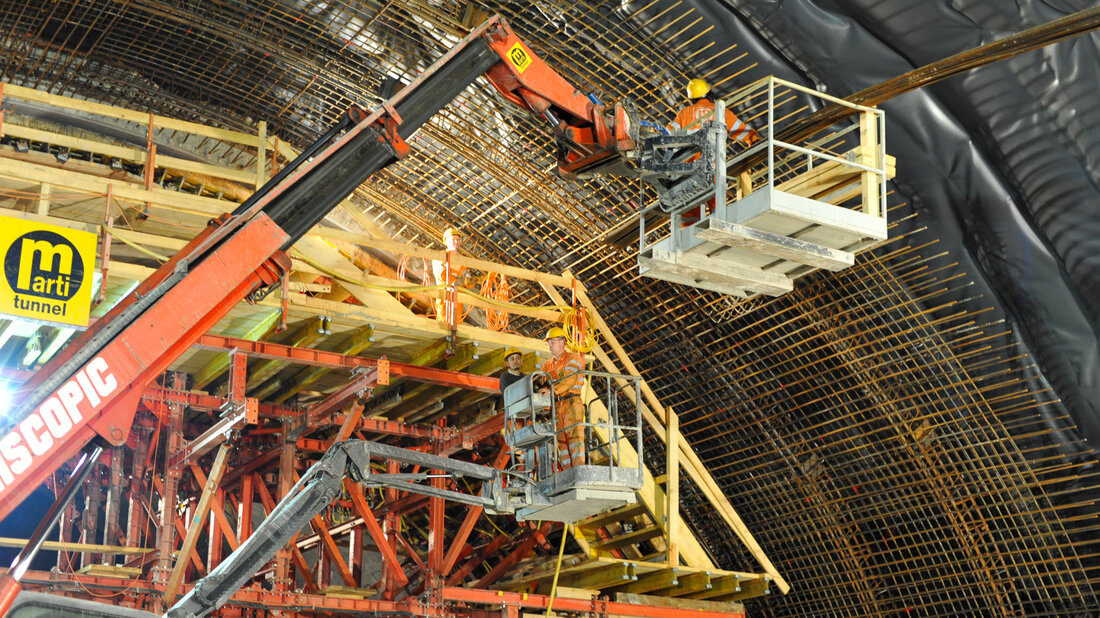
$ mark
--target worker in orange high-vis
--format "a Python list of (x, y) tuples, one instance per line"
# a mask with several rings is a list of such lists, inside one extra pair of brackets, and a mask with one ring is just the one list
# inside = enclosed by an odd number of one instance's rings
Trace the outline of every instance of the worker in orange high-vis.
[[(557, 442), (562, 469), (586, 464), (584, 434), (584, 406), (582, 396), (585, 384), (585, 376), (579, 373), (584, 369), (585, 359), (583, 353), (567, 351), (566, 336), (564, 329), (556, 326), (549, 329), (545, 339), (552, 358), (545, 362), (541, 369), (548, 374), (555, 382), (552, 386), (556, 405), (558, 424)], [(543, 390), (548, 391), (550, 387), (546, 386)]]
[[(691, 104), (678, 112), (674, 120), (667, 126), (671, 130), (685, 130), (692, 132), (700, 129), (702, 123), (713, 119), (715, 106), (710, 86), (704, 79), (696, 78), (689, 81), (687, 91)], [(763, 139), (757, 132), (739, 119), (727, 108), (725, 112), (725, 121), (730, 139), (741, 141), (750, 146)], [(682, 220), (685, 226), (698, 222), (701, 218), (702, 206), (683, 213)], [(713, 199), (707, 202), (707, 214), (713, 211), (716, 203)], [(700, 155), (695, 154), (684, 162), (696, 161)]]
[[(466, 267), (455, 265), (450, 259), (446, 261), (433, 260), (433, 273), (436, 285), (449, 286), (444, 291), (444, 299), (437, 299), (435, 303), (437, 320), (456, 325), (462, 321), (464, 306), (457, 302), (457, 293), (453, 290), (463, 279), (466, 273)], [(454, 258), (462, 244), (462, 233), (453, 228), (447, 228), (442, 236), (449, 258)]]

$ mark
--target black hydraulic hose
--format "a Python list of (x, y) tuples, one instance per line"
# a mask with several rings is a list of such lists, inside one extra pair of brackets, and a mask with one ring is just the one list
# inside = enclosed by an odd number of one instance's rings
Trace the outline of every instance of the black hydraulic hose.
[(244, 201), (231, 213), (234, 217), (245, 213), (260, 199), (266, 195), (276, 186), (328, 144), (342, 132), (354, 124), (350, 110), (342, 116), (340, 120), (323, 135), (304, 150), (300, 154)]
[[(370, 127), (344, 143), (338, 144), (338, 151), (327, 154), (323, 165), (318, 165), (276, 199), (265, 206), (264, 210), (290, 237), (283, 249), (289, 248), (371, 175), (398, 160), (399, 154), (378, 127)], [(413, 83), (389, 102), (400, 120), (396, 127), (397, 134), (403, 139), (408, 139), (426, 122), (448, 104), (471, 83), (501, 60), (485, 39), (476, 39), (417, 83)]]

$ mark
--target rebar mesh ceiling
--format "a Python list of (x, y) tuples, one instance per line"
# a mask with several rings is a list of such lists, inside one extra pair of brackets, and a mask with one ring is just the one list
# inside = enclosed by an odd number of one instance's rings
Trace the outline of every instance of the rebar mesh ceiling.
[[(750, 615), (1063, 616), (1098, 611), (1092, 455), (1076, 455), (1062, 407), (1035, 386), (1034, 368), (1018, 354), (1004, 325), (987, 317), (988, 299), (966, 297), (967, 278), (925, 232), (903, 234), (844, 273), (811, 276), (782, 299), (741, 301), (637, 277), (634, 253), (605, 246), (597, 237), (648, 200), (642, 186), (610, 177), (570, 183), (553, 176), (554, 143), (536, 122), (506, 105), (480, 81), (426, 125), (412, 141), (413, 155), (377, 175), (357, 192), (366, 210), (396, 234), (429, 244), (445, 226), (464, 228), (477, 254), (497, 261), (552, 272), (568, 269), (587, 283), (595, 302), (657, 394), (680, 414), (682, 430), (794, 590), (749, 602)], [(265, 119), (271, 132), (302, 147), (354, 102), (373, 106), (394, 82), (408, 82), (487, 16), (500, 11), (530, 47), (575, 84), (607, 101), (631, 98), (652, 118), (666, 122), (681, 103), (678, 92), (686, 76), (703, 75), (727, 94), (755, 61), (737, 49), (694, 43), (700, 17), (676, 2), (655, 3), (646, 9), (662, 16), (660, 28), (610, 2), (517, 2), (411, 1), (93, 2), (28, 0), (0, 5), (0, 79), (47, 91), (244, 131)], [(690, 484), (684, 488), (684, 512), (720, 567), (754, 571), (753, 560)], [(663, 467), (659, 442), (651, 439), (652, 468)], [(892, 218), (909, 210), (895, 203)]]

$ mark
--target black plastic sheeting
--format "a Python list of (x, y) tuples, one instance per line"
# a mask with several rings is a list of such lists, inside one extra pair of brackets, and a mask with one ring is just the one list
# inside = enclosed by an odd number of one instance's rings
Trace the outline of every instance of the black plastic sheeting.
[[(1100, 444), (1100, 196), (1100, 37), (1096, 32), (981, 68), (887, 102), (887, 150), (899, 160), (894, 189), (920, 213), (917, 221), (942, 241), (941, 246), (974, 281), (973, 290), (1004, 313), (1042, 369), (1038, 382), (1049, 381), (1090, 443)], [(716, 29), (721, 44), (736, 43), (759, 63), (744, 83), (771, 73), (842, 97), (924, 65), (1095, 5), (1089, 0), (693, 0), (688, 3)]]

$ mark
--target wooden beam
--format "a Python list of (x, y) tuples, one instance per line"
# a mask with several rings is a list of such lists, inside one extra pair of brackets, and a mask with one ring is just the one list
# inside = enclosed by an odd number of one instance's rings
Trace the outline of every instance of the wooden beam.
[(700, 599), (718, 598), (740, 593), (742, 590), (742, 584), (755, 579), (761, 579), (766, 576), (751, 574), (743, 574), (736, 573), (712, 578), (711, 579), (711, 588), (709, 589), (685, 595), (687, 598)]
[(739, 617), (744, 618), (746, 614), (743, 604), (737, 603), (731, 603), (704, 601), (625, 593), (616, 593), (614, 597), (616, 602), (633, 604), (647, 607), (695, 610), (730, 614), (732, 618)]
[[(679, 500), (679, 449), (675, 447), (666, 448), (667, 459), (666, 464), (667, 477), (666, 492), (668, 498), (666, 536), (668, 562), (670, 566), (675, 567), (679, 565), (679, 531), (680, 523)], [(667, 433), (666, 444), (675, 445), (679, 443), (678, 417), (670, 406), (666, 409)]]
[[(567, 288), (573, 284), (570, 276), (558, 276), (487, 261), (462, 255), (452, 255), (452, 263), (458, 266), (463, 266), (487, 272), (493, 272), (524, 280)], [(435, 250), (389, 240), (360, 238), (353, 241), (366, 247), (388, 251), (396, 255), (407, 254), (427, 259), (442, 261), (446, 259), (446, 252), (441, 250)]]
[[(64, 551), (77, 553), (84, 552), (130, 554), (142, 555), (157, 551), (152, 548), (144, 548), (109, 545), (68, 542), (46, 541), (42, 544), (42, 549), (52, 551)], [(0, 547), (23, 548), (28, 541), (24, 539), (5, 537), (0, 537)]]
[[(678, 442), (682, 464), (689, 476), (758, 562), (772, 578), (782, 593), (786, 594), (791, 588), (766, 555), (698, 456), (681, 433)], [(578, 282), (576, 289), (578, 297), (583, 306), (590, 308), (597, 326), (607, 342), (630, 375), (642, 376), (618, 342), (611, 330), (599, 315), (591, 301), (583, 284)], [(666, 439), (666, 432), (661, 421), (652, 411), (662, 409), (659, 399), (644, 380), (640, 388), (649, 406), (639, 405), (643, 418), (662, 439)], [(621, 373), (615, 364), (604, 354), (605, 364), (609, 372)], [(628, 398), (633, 399), (633, 391), (625, 389)], [(679, 537), (685, 541), (689, 536)], [(692, 563), (694, 567), (704, 565)], [(681, 554), (686, 549), (681, 547)]]
[(30, 180), (37, 183), (47, 182), (57, 187), (63, 187), (74, 191), (97, 195), (106, 193), (108, 184), (113, 185), (112, 192), (115, 197), (133, 202), (148, 202), (155, 208), (184, 213), (205, 218), (217, 216), (231, 209), (233, 203), (212, 198), (203, 197), (155, 187), (151, 189), (85, 174), (58, 169), (6, 158), (0, 158), (0, 176)]
[[(124, 147), (104, 142), (80, 138), (58, 133), (16, 125), (5, 125), (5, 134), (14, 138), (22, 138), (38, 142), (43, 142), (80, 151), (91, 152), (119, 159), (135, 162), (144, 162), (146, 157), (145, 149), (133, 147)], [(157, 154), (156, 167), (173, 171), (191, 172), (234, 181), (252, 183), (256, 177), (256, 173), (174, 157)], [(139, 185), (143, 182), (134, 176), (133, 180), (113, 178), (113, 182), (126, 182)]]
[(653, 525), (638, 529), (632, 532), (618, 534), (609, 539), (592, 542), (591, 546), (594, 551), (605, 552), (630, 546), (666, 535), (663, 526)]
[[(312, 384), (331, 371), (327, 368), (310, 366), (303, 369), (291, 377), (286, 387), (273, 398), (274, 402), (282, 403), (291, 397)], [(374, 341), (374, 328), (368, 325), (360, 328), (355, 331), (337, 348), (336, 352), (345, 355), (357, 355), (369, 347)]]
[(704, 590), (709, 590), (711, 586), (710, 579), (710, 573), (706, 571), (682, 574), (677, 579), (676, 584), (667, 588), (654, 590), (653, 593), (660, 596), (681, 596), (686, 595)]
[[(65, 97), (7, 83), (3, 94), (8, 97), (43, 103), (56, 107), (124, 120), (144, 125), (149, 124), (149, 114), (89, 101)], [(167, 129), (200, 135), (219, 140), (248, 145), (253, 147), (257, 145), (255, 136), (246, 133), (222, 129), (165, 117), (157, 116), (154, 120), (154, 127)]]
[(198, 538), (203, 528), (203, 523), (208, 515), (212, 499), (221, 477), (225, 470), (229, 447), (223, 443), (216, 455), (208, 478), (196, 507), (195, 513), (187, 532), (168, 580), (163, 597), (166, 604), (170, 606), (174, 601), (182, 581), (187, 561), (194, 552), (197, 545)]
[(665, 589), (677, 585), (678, 581), (677, 577), (679, 572), (677, 568), (668, 568), (639, 575), (637, 575), (637, 580), (612, 589), (617, 593), (646, 593), (656, 590)]
[[(375, 307), (328, 301), (302, 295), (296, 295), (289, 300), (290, 306), (314, 313), (322, 313), (349, 324), (371, 323), (378, 333), (405, 334), (416, 338), (438, 340), (449, 335), (449, 329), (438, 320), (414, 315), (406, 310), (404, 315), (385, 311)], [(457, 330), (460, 340), (479, 342), (482, 349), (489, 351), (499, 348), (514, 347), (524, 352), (545, 351), (545, 344), (539, 340), (476, 327), (466, 324), (460, 324)], [(282, 306), (280, 300), (269, 297), (258, 304), (274, 308)]]
[[(192, 388), (201, 389), (214, 380), (228, 369), (230, 361), (230, 354), (219, 354), (212, 360), (193, 374)], [(245, 333), (237, 338), (255, 341), (260, 339), (273, 329), (280, 316), (278, 310), (267, 314)]]
[(575, 588), (580, 588), (592, 590), (598, 590), (608, 587), (628, 582), (633, 582), (637, 580), (633, 565), (629, 563), (614, 563), (576, 573), (559, 576), (559, 585)]
[[(237, 536), (233, 528), (225, 514), (224, 505), (221, 499), (216, 494), (211, 499), (211, 511), (214, 516), (214, 520), (228, 543), (232, 551), (237, 550), (240, 544)], [(191, 463), (190, 468), (197, 482), (205, 487), (207, 479), (200, 468), (197, 463)], [(208, 541), (213, 544), (216, 540), (212, 538)]]
[[(280, 343), (296, 347), (311, 347), (323, 334), (321, 330), (322, 321), (320, 317), (314, 317), (301, 324), (286, 336), (282, 337)], [(260, 385), (290, 363), (271, 359), (263, 359), (253, 363), (248, 372), (247, 382), (254, 388)]]

